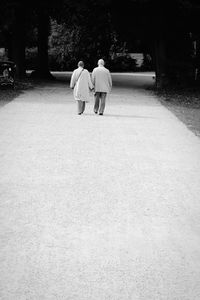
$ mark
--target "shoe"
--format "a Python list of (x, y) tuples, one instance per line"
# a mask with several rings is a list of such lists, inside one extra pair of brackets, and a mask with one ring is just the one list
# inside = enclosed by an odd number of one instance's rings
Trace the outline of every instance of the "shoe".
[(103, 113), (99, 113), (99, 115), (103, 115)]
[(97, 111), (94, 111), (95, 114), (97, 114)]
[(78, 115), (81, 115), (83, 113), (78, 113)]

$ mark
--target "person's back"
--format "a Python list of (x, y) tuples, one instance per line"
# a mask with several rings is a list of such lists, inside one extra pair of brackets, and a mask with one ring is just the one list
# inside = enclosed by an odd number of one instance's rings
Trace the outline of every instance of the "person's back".
[(85, 103), (88, 102), (89, 102), (90, 95), (89, 93), (89, 89), (93, 89), (93, 87), (90, 76), (88, 70), (84, 69), (84, 63), (83, 61), (79, 61), (78, 66), (78, 68), (74, 70), (72, 74), (70, 83), (70, 87), (74, 89), (74, 99), (77, 101), (78, 105), (78, 113), (79, 115), (83, 113), (85, 109)]
[(104, 92), (109, 93), (111, 90), (112, 86), (112, 82), (109, 70), (103, 66), (101, 65), (95, 68), (94, 69), (92, 73), (92, 79), (94, 86), (95, 92)]
[[(98, 62), (98, 67), (94, 68), (93, 72), (92, 73), (92, 82), (94, 86), (95, 96), (94, 112), (97, 114), (99, 110), (99, 114), (102, 115), (103, 115), (105, 107), (105, 104), (107, 93), (110, 93), (112, 86), (112, 81), (111, 76), (109, 70), (104, 67), (104, 60), (102, 59), (101, 58)], [(99, 107), (100, 104), (100, 109)]]

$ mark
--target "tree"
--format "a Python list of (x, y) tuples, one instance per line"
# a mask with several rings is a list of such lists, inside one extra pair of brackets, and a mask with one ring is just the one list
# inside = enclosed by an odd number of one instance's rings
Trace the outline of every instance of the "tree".
[(27, 41), (27, 33), (31, 24), (35, 23), (38, 27), (38, 65), (34, 76), (43, 77), (51, 77), (48, 66), (48, 44), (49, 26), (49, 22), (50, 16), (56, 14), (61, 7), (63, 2), (62, 0), (53, 1), (41, 0), (32, 0), (28, 1), (24, 0), (2, 0), (0, 7), (2, 10), (2, 14), (3, 18), (1, 26), (5, 35), (5, 41), (7, 41), (7, 46), (9, 46), (9, 53), (10, 59), (13, 59), (16, 64), (17, 76), (21, 77), (25, 76), (25, 48)]
[[(71, 38), (71, 42), (62, 39), (63, 45), (63, 51), (66, 58), (72, 61), (76, 61), (80, 58), (83, 59), (91, 66), (95, 64), (98, 58), (103, 57), (108, 60), (112, 46), (115, 41), (112, 37), (116, 34), (121, 42), (125, 42), (128, 47), (136, 47), (137, 41), (145, 52), (149, 52), (154, 58), (157, 82), (157, 86), (161, 87), (165, 84), (173, 80), (182, 78), (181, 73), (190, 74), (192, 40), (188, 37), (193, 37), (200, 41), (199, 19), (200, 11), (200, 6), (197, 0), (124, 0), (123, 5), (119, 2), (112, 0), (81, 0), (77, 2), (72, 0), (32, 0), (28, 1), (22, 0), (1, 0), (0, 4), (1, 14), (0, 29), (6, 37), (5, 41), (8, 45), (10, 57), (16, 62), (18, 76), (23, 76), (25, 72), (24, 58), (27, 30), (32, 24), (37, 24), (38, 30), (38, 65), (35, 74), (40, 77), (50, 77), (48, 62), (48, 37), (50, 32), (49, 19), (56, 19), (58, 23), (62, 25), (65, 30), (64, 34), (66, 38)], [(200, 50), (198, 50), (195, 64), (200, 68)], [(181, 68), (183, 61), (187, 61), (185, 72)], [(187, 50), (180, 53), (181, 47)]]
[(54, 79), (49, 70), (48, 55), (48, 39), (50, 31), (50, 17), (51, 15), (55, 15), (58, 9), (62, 9), (63, 1), (61, 0), (54, 1), (40, 0), (42, 1), (37, 0), (32, 2), (32, 6), (34, 11), (35, 11), (37, 20), (38, 40), (38, 62), (36, 70), (32, 73), (32, 76), (36, 78), (50, 79)]
[(9, 58), (13, 60), (16, 64), (16, 75), (19, 77), (25, 77), (25, 47), (26, 31), (28, 20), (26, 14), (26, 9), (25, 0), (18, 1), (10, 0), (1, 2), (1, 7), (3, 19), (0, 25), (2, 29), (4, 35), (4, 39), (5, 43), (8, 48), (8, 52)]
[(59, 21), (65, 26), (66, 30), (66, 36), (68, 36), (68, 40), (66, 39), (65, 55), (66, 59), (72, 61), (77, 65), (77, 60), (81, 59), (85, 61), (89, 69), (91, 68), (96, 64), (98, 59), (102, 57), (108, 60), (109, 56), (109, 52), (111, 47), (112, 41), (112, 30), (109, 6), (107, 1), (82, 0), (77, 3), (68, 1), (65, 2), (65, 9), (62, 10), (66, 13), (61, 16)]
[[(176, 78), (180, 78), (183, 71), (180, 67), (177, 71), (177, 67), (182, 65), (184, 60), (188, 62), (185, 72), (186, 76), (190, 71), (190, 51), (191, 45), (188, 46), (190, 42), (188, 38), (189, 34), (192, 30), (194, 19), (194, 11), (198, 12), (195, 19), (199, 21), (199, 6), (198, 1), (190, 0), (166, 0), (162, 1), (158, 0), (124, 0), (124, 5), (113, 5), (113, 22), (117, 31), (128, 41), (132, 42), (132, 40), (141, 39), (142, 43), (147, 45), (153, 56), (155, 62), (156, 78), (156, 84), (159, 89), (164, 85), (169, 83)], [(180, 56), (180, 47), (185, 48), (186, 46), (188, 50), (181, 52), (185, 56), (181, 55)], [(195, 28), (200, 28), (199, 23)], [(130, 25), (130, 19), (132, 23)]]
[(19, 3), (21, 4), (16, 5), (14, 9), (14, 17), (12, 31), (12, 49), (11, 53), (13, 61), (16, 63), (16, 75), (20, 78), (26, 77), (25, 76), (26, 71), (25, 64), (25, 47), (26, 41), (25, 43), (26, 37), (26, 16), (25, 12), (22, 8), (23, 3)]
[(50, 18), (48, 12), (45, 11), (44, 7), (38, 7), (37, 10), (37, 17), (38, 25), (37, 23), (38, 37), (38, 61), (36, 70), (32, 73), (32, 77), (37, 78), (51, 79), (53, 78), (49, 70), (48, 57), (48, 39), (49, 33), (50, 27), (49, 29), (50, 23)]

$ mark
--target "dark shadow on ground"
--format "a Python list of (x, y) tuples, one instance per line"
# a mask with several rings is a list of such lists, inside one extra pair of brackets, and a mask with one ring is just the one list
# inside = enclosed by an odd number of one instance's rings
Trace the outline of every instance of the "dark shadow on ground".
[(128, 118), (143, 119), (154, 119), (156, 118), (146, 116), (130, 115), (124, 115), (108, 114), (104, 114), (103, 116), (99, 116), (94, 114), (86, 113), (84, 113), (83, 116), (85, 115), (86, 116), (92, 116), (102, 118), (106, 118), (104, 117), (109, 118), (109, 117), (114, 118), (126, 118), (124, 119)]
[(22, 91), (10, 89), (1, 89), (0, 92), (0, 108), (8, 104), (9, 103), (17, 97), (22, 93)]

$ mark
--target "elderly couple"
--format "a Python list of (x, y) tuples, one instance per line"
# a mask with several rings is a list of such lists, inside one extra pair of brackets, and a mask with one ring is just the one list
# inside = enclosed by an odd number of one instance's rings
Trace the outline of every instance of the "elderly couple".
[(74, 88), (74, 97), (78, 104), (78, 114), (80, 115), (84, 112), (85, 108), (85, 103), (89, 101), (90, 94), (90, 90), (94, 90), (95, 94), (94, 113), (96, 114), (103, 115), (104, 112), (107, 93), (111, 92), (112, 85), (112, 81), (110, 73), (108, 69), (104, 67), (104, 60), (100, 59), (98, 62), (98, 67), (94, 68), (91, 78), (88, 70), (84, 69), (84, 65), (83, 61), (79, 61), (77, 69), (73, 71), (70, 84), (70, 88)]

